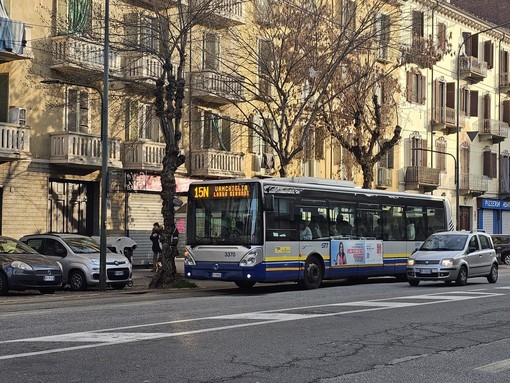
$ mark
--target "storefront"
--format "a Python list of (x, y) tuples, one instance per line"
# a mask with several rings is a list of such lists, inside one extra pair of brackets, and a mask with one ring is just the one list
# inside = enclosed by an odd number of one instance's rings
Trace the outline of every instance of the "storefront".
[(478, 201), (478, 229), (483, 230), (490, 234), (506, 234), (510, 233), (510, 201), (479, 198)]

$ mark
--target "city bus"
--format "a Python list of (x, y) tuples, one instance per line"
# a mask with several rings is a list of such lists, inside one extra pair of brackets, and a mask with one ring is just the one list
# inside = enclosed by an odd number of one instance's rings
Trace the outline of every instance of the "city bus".
[(287, 178), (220, 180), (193, 182), (189, 186), (187, 217), (187, 239), (184, 264), (187, 279), (229, 281), (246, 290), (259, 282), (273, 282), (296, 281), (308, 290), (319, 287), (323, 280), (344, 278), (363, 279), (376, 276), (393, 276), (400, 280), (406, 281), (406, 265), (408, 257), (431, 233), (454, 229), (450, 203), (446, 198), (429, 195), (362, 189), (347, 181), (297, 177)]

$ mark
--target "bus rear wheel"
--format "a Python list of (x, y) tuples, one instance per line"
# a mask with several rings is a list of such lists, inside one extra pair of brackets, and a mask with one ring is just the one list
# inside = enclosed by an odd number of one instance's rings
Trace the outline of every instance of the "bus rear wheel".
[(304, 288), (309, 289), (316, 289), (321, 285), (323, 277), (323, 269), (322, 265), (317, 257), (311, 257), (306, 260), (304, 271), (304, 279), (300, 283)]

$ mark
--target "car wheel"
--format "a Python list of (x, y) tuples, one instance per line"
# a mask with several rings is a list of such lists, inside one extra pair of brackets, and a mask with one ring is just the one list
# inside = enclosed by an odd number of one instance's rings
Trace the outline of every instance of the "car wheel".
[(408, 280), (408, 282), (410, 286), (414, 286), (414, 287), (419, 285), (420, 281), (418, 280)]
[(491, 283), (496, 283), (498, 279), (498, 266), (495, 264), (493, 264), (491, 268), (490, 273), (487, 278), (488, 282)]
[(510, 265), (510, 254), (504, 254), (506, 255), (502, 255), (502, 263), (506, 265)]
[(76, 291), (84, 291), (87, 287), (87, 283), (85, 277), (85, 276), (82, 271), (77, 270), (75, 270), (70, 273), (69, 279), (69, 283), (71, 290)]
[(456, 280), (456, 284), (462, 286), (466, 285), (467, 283), (468, 274), (467, 267), (465, 266), (461, 266)]
[(114, 283), (116, 284), (111, 284), (111, 287), (115, 290), (120, 290), (125, 288), (127, 284), (128, 283)]
[(248, 290), (252, 288), (255, 284), (257, 282), (248, 281), (244, 281), (245, 280), (241, 281), (235, 281), (236, 286), (243, 290)]
[(41, 294), (54, 294), (56, 290), (57, 289), (51, 288), (43, 288), (39, 290)]
[(405, 273), (401, 273), (396, 275), (396, 278), (398, 282), (404, 282), (408, 281), (407, 274)]
[(323, 276), (323, 269), (321, 264), (318, 258), (313, 256), (308, 258), (305, 264), (304, 273), (304, 280), (300, 281), (300, 285), (307, 289), (316, 289), (321, 285)]
[(0, 273), (0, 295), (6, 295), (8, 291), (8, 281), (6, 276), (1, 270)]

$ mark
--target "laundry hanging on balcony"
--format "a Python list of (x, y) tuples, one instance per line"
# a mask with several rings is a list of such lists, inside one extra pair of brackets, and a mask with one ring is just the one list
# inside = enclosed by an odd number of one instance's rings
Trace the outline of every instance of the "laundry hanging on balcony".
[(21, 22), (11, 20), (8, 15), (5, 7), (2, 0), (0, 0), (0, 50), (7, 51), (17, 54), (23, 54), (23, 49), (26, 45), (25, 36), (24, 37), (25, 29), (25, 24)]
[(91, 16), (92, 6), (91, 0), (68, 0), (68, 33), (84, 33), (90, 21)]
[(227, 151), (226, 147), (223, 141), (222, 132), (220, 131), (219, 122), (219, 116), (213, 114), (212, 125), (214, 132), (217, 136), (218, 142), (221, 149), (221, 150), (226, 151)]

